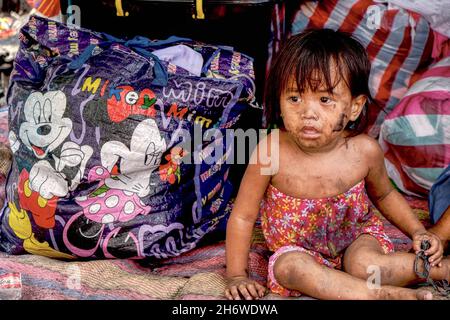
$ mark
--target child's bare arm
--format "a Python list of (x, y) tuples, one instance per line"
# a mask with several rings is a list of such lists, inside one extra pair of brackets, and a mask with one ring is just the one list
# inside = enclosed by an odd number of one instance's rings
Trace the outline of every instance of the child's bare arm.
[(413, 240), (413, 249), (417, 252), (421, 250), (420, 248), (422, 240), (430, 240), (431, 247), (425, 252), (430, 258), (432, 265), (436, 265), (440, 263), (443, 253), (442, 245), (438, 238), (434, 234), (427, 232), (423, 225), (416, 216), (404, 198), (393, 186), (389, 179), (384, 163), (384, 155), (382, 149), (374, 139), (367, 137), (367, 142), (364, 147), (367, 155), (367, 159), (369, 166), (368, 173), (366, 177), (366, 184), (368, 193), (373, 203), (385, 217)]
[[(240, 299), (240, 294), (246, 299), (258, 298), (264, 296), (265, 288), (260, 285), (256, 282), (249, 279), (247, 270), (248, 264), (248, 256), (250, 247), (253, 228), (259, 212), (260, 204), (267, 186), (270, 181), (271, 175), (261, 175), (261, 166), (259, 161), (255, 164), (249, 164), (242, 180), (238, 194), (230, 217), (227, 225), (226, 242), (226, 261), (228, 285), (225, 295), (230, 299)], [(252, 156), (253, 160), (256, 156), (256, 150)]]

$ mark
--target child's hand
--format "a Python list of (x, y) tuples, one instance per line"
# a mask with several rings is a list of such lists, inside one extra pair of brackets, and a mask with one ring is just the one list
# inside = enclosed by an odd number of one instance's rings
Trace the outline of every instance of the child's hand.
[(425, 255), (428, 256), (428, 260), (432, 266), (437, 266), (441, 267), (441, 261), (443, 257), (443, 246), (441, 241), (439, 237), (432, 233), (427, 231), (419, 231), (412, 235), (413, 247), (416, 254), (421, 250), (421, 245), (422, 241), (427, 240), (431, 245), (429, 249), (425, 251)]
[(266, 288), (259, 284), (259, 283), (244, 276), (235, 276), (237, 277), (232, 277), (228, 279), (228, 283), (227, 288), (225, 291), (225, 296), (230, 300), (241, 300), (241, 294), (246, 300), (259, 299), (265, 295)]

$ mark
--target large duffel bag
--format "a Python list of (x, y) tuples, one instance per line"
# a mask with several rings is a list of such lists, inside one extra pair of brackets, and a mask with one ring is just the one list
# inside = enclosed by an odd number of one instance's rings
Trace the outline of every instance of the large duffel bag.
[[(31, 253), (60, 258), (140, 258), (147, 257), (162, 258), (178, 255), (195, 247), (200, 240), (223, 224), (230, 212), (233, 187), (229, 180), (230, 163), (226, 160), (232, 153), (233, 144), (226, 141), (228, 129), (237, 127), (240, 114), (249, 106), (254, 96), (253, 59), (230, 48), (203, 44), (188, 39), (172, 38), (162, 41), (153, 41), (140, 37), (125, 41), (105, 34), (68, 26), (33, 16), (20, 32), (20, 49), (16, 58), (8, 94), (10, 142), (14, 156), (6, 187), (6, 201), (0, 216), (0, 248), (10, 254)], [(201, 133), (200, 140), (193, 137), (196, 130)]]

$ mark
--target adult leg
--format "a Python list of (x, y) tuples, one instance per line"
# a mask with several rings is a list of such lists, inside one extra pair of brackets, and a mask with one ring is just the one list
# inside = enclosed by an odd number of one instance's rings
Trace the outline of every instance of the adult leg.
[[(370, 266), (378, 267), (380, 271), (380, 275), (381, 285), (406, 286), (422, 281), (417, 276), (414, 271), (414, 262), (416, 257), (414, 253), (400, 252), (385, 254), (376, 238), (368, 234), (363, 234), (356, 239), (347, 249), (344, 256), (343, 266), (345, 271), (352, 275), (361, 279), (367, 279), (370, 275), (367, 270), (375, 270)], [(432, 267), (430, 271), (431, 278), (435, 280), (450, 279), (450, 259), (442, 259), (442, 267)], [(424, 266), (420, 263), (419, 267)]]
[(344, 272), (327, 267), (320, 264), (311, 256), (307, 253), (295, 251), (291, 251), (283, 254), (275, 261), (274, 268), (274, 274), (275, 278), (280, 285), (286, 288), (299, 291), (304, 294), (320, 299), (364, 299), (368, 300), (379, 299), (398, 299), (405, 300), (410, 299), (417, 300), (432, 299), (432, 295), (429, 291), (421, 290), (416, 290), (391, 286), (382, 286), (378, 289), (370, 288), (365, 281)]

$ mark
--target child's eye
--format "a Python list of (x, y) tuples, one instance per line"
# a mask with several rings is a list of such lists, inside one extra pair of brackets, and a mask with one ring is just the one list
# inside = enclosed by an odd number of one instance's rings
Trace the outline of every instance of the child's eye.
[(293, 103), (299, 103), (301, 100), (302, 99), (298, 96), (292, 96), (288, 98), (289, 101)]
[(334, 101), (331, 98), (327, 97), (320, 97), (320, 102), (327, 105), (332, 103)]

